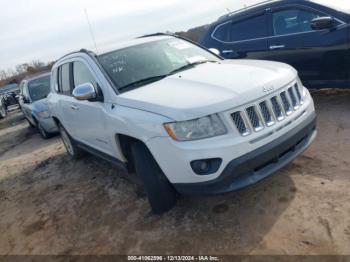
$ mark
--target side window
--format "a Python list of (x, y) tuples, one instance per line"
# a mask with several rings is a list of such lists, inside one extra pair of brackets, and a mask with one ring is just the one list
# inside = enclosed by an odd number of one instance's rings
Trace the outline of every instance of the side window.
[(22, 93), (23, 91), (22, 95), (23, 93), (24, 98), (29, 99), (29, 95), (28, 91), (27, 84), (23, 85), (22, 89), (23, 87)]
[(59, 72), (59, 93), (66, 94), (64, 95), (69, 95), (71, 94), (70, 75), (70, 64), (68, 63), (61, 66)]
[(321, 17), (318, 13), (302, 9), (294, 8), (290, 8), (292, 9), (287, 9), (273, 13), (273, 32), (275, 36), (279, 35), (283, 35), (297, 33), (312, 31), (311, 25), (311, 21), (316, 18)]
[(84, 63), (80, 62), (74, 62), (73, 65), (73, 71), (74, 87), (76, 87), (82, 84), (91, 83), (96, 89), (97, 85), (95, 79), (89, 69)]
[(260, 16), (255, 16), (244, 20), (232, 23), (230, 31), (231, 38), (230, 41), (232, 42), (246, 40), (254, 39), (258, 38), (267, 37), (268, 33), (268, 28), (267, 24), (266, 17), (265, 15), (258, 15)]
[(228, 42), (230, 41), (230, 29), (231, 21), (230, 21), (216, 27), (215, 31), (214, 29), (213, 37), (221, 41)]

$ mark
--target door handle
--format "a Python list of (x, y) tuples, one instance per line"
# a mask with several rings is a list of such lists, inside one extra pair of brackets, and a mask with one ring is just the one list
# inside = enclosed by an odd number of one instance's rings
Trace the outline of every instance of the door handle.
[(71, 109), (77, 111), (79, 110), (79, 107), (75, 105), (71, 105)]
[(271, 47), (270, 45), (270, 50), (274, 50), (281, 49), (285, 48), (285, 45), (272, 45)]
[(224, 54), (228, 54), (233, 53), (233, 50), (223, 50), (222, 53)]

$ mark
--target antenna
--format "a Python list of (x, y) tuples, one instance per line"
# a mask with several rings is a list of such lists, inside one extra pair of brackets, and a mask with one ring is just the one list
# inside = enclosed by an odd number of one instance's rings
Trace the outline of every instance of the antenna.
[(87, 9), (85, 8), (84, 10), (87, 21), (87, 22), (89, 26), (90, 33), (96, 50), (97, 55), (99, 53), (98, 50), (95, 37), (92, 26), (90, 22), (90, 19), (89, 18)]

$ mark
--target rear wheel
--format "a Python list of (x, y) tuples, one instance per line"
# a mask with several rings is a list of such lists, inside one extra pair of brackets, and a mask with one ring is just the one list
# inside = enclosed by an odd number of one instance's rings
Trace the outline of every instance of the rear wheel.
[(63, 126), (60, 123), (59, 125), (59, 129), (61, 137), (61, 138), (66, 149), (68, 154), (69, 154), (72, 159), (79, 159), (84, 153), (84, 151), (78, 147), (74, 141), (70, 136)]
[(173, 186), (168, 180), (160, 168), (150, 152), (147, 147), (143, 144), (139, 142), (136, 142), (131, 145), (132, 156), (133, 156), (136, 172), (141, 178), (151, 206), (153, 213), (157, 214), (161, 214), (166, 212), (175, 206), (176, 202), (176, 192)]

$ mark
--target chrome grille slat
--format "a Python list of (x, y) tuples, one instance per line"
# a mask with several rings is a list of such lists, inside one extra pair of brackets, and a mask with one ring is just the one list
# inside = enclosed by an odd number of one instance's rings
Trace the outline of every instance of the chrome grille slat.
[(293, 109), (285, 91), (284, 91), (280, 94), (282, 101), (283, 105), (286, 115), (290, 115), (293, 111)]
[(300, 91), (298, 84), (296, 83), (294, 86), (295, 93), (296, 93), (299, 100), (299, 104), (303, 104), (303, 101)]
[(292, 87), (288, 88), (289, 97), (290, 97), (292, 104), (293, 105), (294, 109), (298, 108), (298, 103), (297, 99), (295, 95)]
[(273, 109), (275, 116), (278, 121), (282, 121), (284, 119), (284, 115), (282, 109), (282, 108), (278, 100), (278, 98), (279, 97), (275, 96), (271, 98), (271, 101)]

